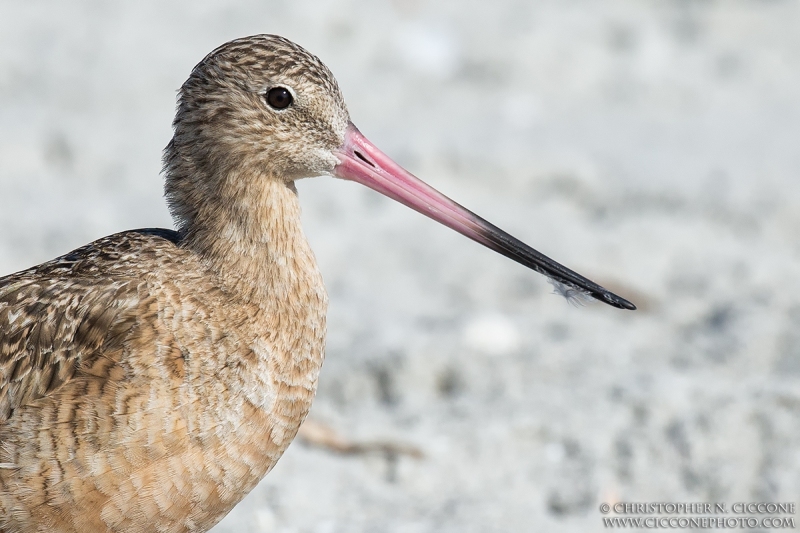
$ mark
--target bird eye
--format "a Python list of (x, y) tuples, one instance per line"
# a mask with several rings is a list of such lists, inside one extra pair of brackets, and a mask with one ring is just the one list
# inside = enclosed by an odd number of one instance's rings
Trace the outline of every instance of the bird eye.
[(284, 109), (293, 103), (293, 97), (287, 88), (283, 87), (275, 87), (266, 92), (266, 100), (269, 106), (275, 109)]

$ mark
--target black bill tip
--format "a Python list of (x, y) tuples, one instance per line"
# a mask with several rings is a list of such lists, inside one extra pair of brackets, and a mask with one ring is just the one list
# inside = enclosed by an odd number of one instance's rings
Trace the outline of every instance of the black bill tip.
[(605, 302), (612, 306), (620, 309), (629, 310), (636, 310), (637, 308), (633, 303), (621, 297), (610, 292), (606, 291), (606, 292), (603, 296)]
[[(586, 296), (616, 308), (626, 310), (636, 310), (636, 306), (631, 302), (615, 294), (603, 287), (553, 260), (476, 215), (471, 214), (479, 227), (478, 233), (481, 239), (475, 239), (489, 248), (547, 277), (556, 284), (562, 285)], [(557, 291), (566, 296), (565, 292), (556, 285)]]

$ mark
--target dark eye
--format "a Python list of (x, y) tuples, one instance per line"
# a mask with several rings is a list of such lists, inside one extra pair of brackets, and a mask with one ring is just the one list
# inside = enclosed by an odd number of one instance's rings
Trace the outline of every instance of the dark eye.
[(289, 90), (284, 87), (275, 87), (266, 92), (266, 100), (269, 105), (270, 106), (275, 109), (284, 109), (293, 103), (293, 98)]

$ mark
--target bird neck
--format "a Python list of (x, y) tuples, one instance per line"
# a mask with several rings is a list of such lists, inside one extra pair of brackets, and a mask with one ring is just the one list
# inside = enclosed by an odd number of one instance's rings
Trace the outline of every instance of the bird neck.
[(234, 187), (220, 187), (219, 194), (205, 200), (193, 213), (191, 220), (177, 220), (183, 236), (183, 246), (197, 253), (213, 272), (218, 275), (222, 286), (247, 300), (268, 308), (292, 302), (302, 304), (309, 300), (325, 301), (324, 289), (314, 256), (309, 246), (301, 227), (299, 198), (293, 182), (286, 182), (265, 176), (235, 175), (219, 181), (226, 184), (235, 183), (242, 184), (241, 191)]

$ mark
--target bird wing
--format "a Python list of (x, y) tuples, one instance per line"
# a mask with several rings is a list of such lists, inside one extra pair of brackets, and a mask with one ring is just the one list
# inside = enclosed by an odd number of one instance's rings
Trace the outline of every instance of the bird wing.
[(47, 263), (0, 279), (0, 424), (11, 417), (15, 409), (53, 392), (75, 375), (77, 369), (87, 369), (93, 360), (121, 345), (136, 322), (136, 312), (144, 279), (124, 267), (144, 243), (135, 241), (163, 241), (160, 235), (140, 230), (107, 237)]

